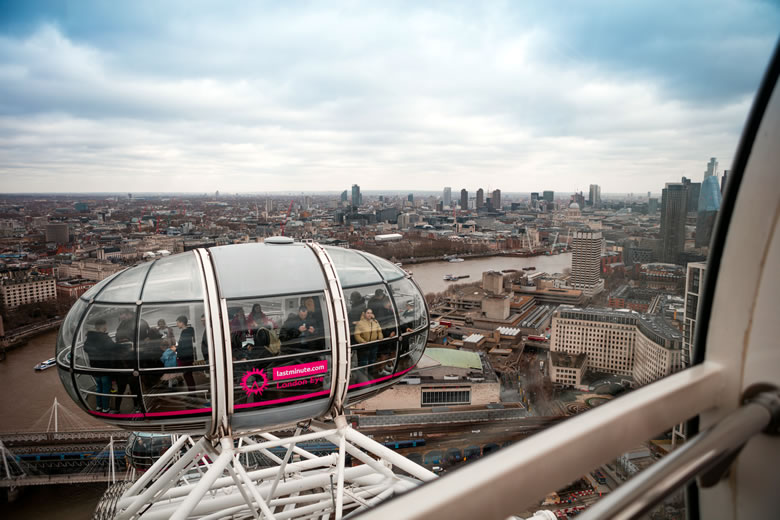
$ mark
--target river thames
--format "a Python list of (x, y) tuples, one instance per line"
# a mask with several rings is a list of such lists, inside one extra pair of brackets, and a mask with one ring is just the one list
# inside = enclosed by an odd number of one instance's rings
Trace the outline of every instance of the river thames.
[[(59, 425), (61, 429), (105, 427), (102, 423), (92, 419), (75, 404), (67, 394), (59, 379), (56, 367), (42, 372), (35, 372), (32, 367), (39, 362), (54, 356), (56, 332), (52, 331), (34, 337), (25, 345), (7, 353), (7, 359), (0, 364), (0, 431), (46, 431), (49, 420), (49, 412), (55, 396), (64, 409), (59, 415)], [(19, 497), (12, 503), (4, 503), (0, 497), (0, 518), (7, 519), (49, 518), (72, 519), (85, 519), (90, 518), (100, 497), (108, 484), (74, 484), (53, 486), (31, 486), (22, 488)]]
[(410, 272), (424, 293), (437, 292), (443, 292), (451, 283), (443, 280), (444, 274), (463, 275), (469, 275), (469, 278), (462, 279), (458, 283), (468, 283), (481, 281), (482, 272), (493, 270), (520, 269), (532, 266), (536, 268), (535, 272), (561, 273), (565, 268), (571, 268), (572, 256), (571, 252), (552, 256), (520, 257), (498, 256), (470, 259), (466, 259), (462, 262), (453, 262), (441, 261), (418, 264), (406, 264), (402, 267)]

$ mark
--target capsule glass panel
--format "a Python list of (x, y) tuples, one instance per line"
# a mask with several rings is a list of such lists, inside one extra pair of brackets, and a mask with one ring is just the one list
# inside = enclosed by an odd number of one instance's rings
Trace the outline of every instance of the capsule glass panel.
[(200, 268), (193, 252), (189, 252), (181, 254), (162, 258), (153, 263), (147, 279), (143, 288), (142, 298), (144, 302), (161, 302), (191, 300), (202, 300), (204, 295)]
[(71, 348), (78, 321), (80, 320), (87, 305), (82, 299), (77, 299), (63, 322), (58, 333), (55, 356), (58, 364), (65, 367), (70, 367), (71, 363)]
[(185, 412), (189, 415), (211, 413), (211, 385), (208, 361), (209, 351), (207, 339), (203, 304), (199, 302), (162, 305), (158, 304), (142, 305), (141, 310), (141, 322), (146, 326), (138, 328), (147, 332), (139, 337), (138, 360), (145, 413), (152, 417), (176, 416)]
[(104, 279), (93, 286), (84, 293), (80, 298), (86, 301), (89, 301), (99, 294), (106, 285), (110, 283), (120, 274), (124, 272), (123, 270)]
[(332, 364), (331, 335), (328, 310), (322, 294), (305, 294), (233, 301), (227, 303), (232, 361), (234, 414), (265, 410), (285, 405), (318, 400), (325, 401), (330, 392)]
[(362, 255), (367, 258), (370, 262), (380, 273), (386, 281), (393, 281), (405, 277), (406, 273), (394, 264), (386, 260), (371, 254), (362, 252)]
[(325, 247), (336, 268), (341, 285), (345, 288), (381, 282), (382, 278), (376, 268), (363, 256), (357, 252), (346, 249), (335, 247)]
[(134, 302), (140, 298), (142, 283), (151, 265), (148, 263), (128, 269), (119, 273), (111, 283), (95, 297), (95, 302), (117, 302), (121, 303)]

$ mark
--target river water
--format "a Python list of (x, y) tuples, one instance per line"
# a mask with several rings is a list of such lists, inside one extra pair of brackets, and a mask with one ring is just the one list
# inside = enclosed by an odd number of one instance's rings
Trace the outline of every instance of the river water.
[[(56, 367), (42, 372), (35, 372), (32, 367), (39, 362), (54, 356), (56, 330), (33, 338), (25, 345), (7, 353), (7, 360), (0, 362), (0, 432), (19, 431), (46, 431), (49, 418), (49, 411), (56, 396), (62, 407), (58, 415), (60, 429), (92, 428), (106, 426), (91, 418), (73, 403), (60, 382)], [(105, 491), (107, 484), (74, 484), (53, 486), (31, 486), (22, 488), (19, 497), (12, 503), (5, 503), (5, 492), (0, 492), (0, 518), (7, 519), (51, 518), (66, 519), (90, 519), (100, 497)]]
[(530, 257), (525, 258), (501, 256), (467, 259), (462, 262), (453, 263), (445, 261), (441, 261), (418, 264), (404, 264), (403, 268), (412, 273), (414, 278), (424, 293), (444, 291), (452, 282), (443, 281), (444, 274), (463, 275), (469, 275), (469, 278), (462, 279), (458, 283), (468, 283), (481, 281), (481, 276), (483, 272), (490, 270), (520, 269), (533, 266), (537, 270), (532, 272), (544, 271), (550, 273), (561, 273), (566, 268), (571, 268), (572, 256), (571, 252), (557, 255)]

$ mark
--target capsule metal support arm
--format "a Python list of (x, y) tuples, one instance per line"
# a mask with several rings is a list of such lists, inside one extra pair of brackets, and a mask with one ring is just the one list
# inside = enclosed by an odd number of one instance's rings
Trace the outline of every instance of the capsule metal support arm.
[(636, 476), (590, 508), (581, 516), (581, 520), (593, 520), (607, 518), (625, 520), (639, 518), (675, 490), (697, 476), (707, 477), (703, 485), (713, 485), (725, 475), (733, 460), (745, 444), (753, 437), (761, 432), (777, 435), (780, 422), (780, 391), (767, 391), (759, 394), (717, 424), (690, 440), (671, 454)]

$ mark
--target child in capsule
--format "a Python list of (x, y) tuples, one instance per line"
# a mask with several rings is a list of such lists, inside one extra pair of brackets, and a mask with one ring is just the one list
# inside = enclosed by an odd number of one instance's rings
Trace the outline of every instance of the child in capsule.
[[(165, 351), (160, 358), (162, 362), (164, 367), (177, 367), (177, 360), (176, 345), (172, 344)], [(167, 373), (162, 376), (162, 380), (167, 381), (169, 388), (174, 387), (178, 374)]]

